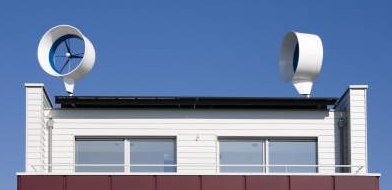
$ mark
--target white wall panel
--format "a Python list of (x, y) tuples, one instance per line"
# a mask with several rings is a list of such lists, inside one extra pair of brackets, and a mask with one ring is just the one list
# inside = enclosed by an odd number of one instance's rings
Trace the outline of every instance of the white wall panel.
[[(367, 110), (367, 98), (366, 96), (368, 87), (365, 85), (351, 85), (342, 98), (343, 102), (341, 100), (337, 108), (342, 110), (346, 110), (347, 117), (347, 121), (346, 126), (349, 130), (349, 136), (345, 137), (349, 139), (348, 147), (345, 147), (350, 154), (349, 160), (351, 165), (359, 166), (363, 166), (364, 168), (360, 173), (367, 173)], [(351, 172), (355, 172), (354, 170)]]
[[(62, 162), (74, 162), (74, 155), (61, 152), (64, 147), (75, 149), (69, 145), (73, 143), (75, 137), (92, 136), (102, 137), (104, 136), (123, 137), (146, 136), (177, 136), (177, 152), (178, 172), (185, 173), (209, 173), (217, 171), (218, 159), (218, 137), (311, 137), (318, 138), (319, 164), (334, 164), (335, 159), (334, 122), (334, 114), (326, 111), (301, 111), (279, 110), (219, 110), (215, 111), (207, 110), (124, 110), (52, 110), (50, 113), (56, 123), (53, 130), (53, 157)], [(320, 172), (330, 172), (331, 168), (321, 168)]]
[[(287, 137), (306, 138), (310, 137), (318, 139), (318, 165), (333, 165), (339, 162), (340, 147), (336, 122), (339, 118), (335, 117), (335, 111), (297, 110), (203, 110), (182, 109), (170, 110), (158, 109), (154, 110), (144, 109), (99, 110), (49, 109), (50, 103), (46, 97), (43, 87), (31, 87), (26, 90), (27, 97), (26, 108), (27, 122), (26, 120), (28, 150), (26, 154), (26, 165), (44, 163), (47, 157), (47, 132), (45, 126), (46, 118), (53, 118), (54, 124), (52, 135), (52, 160), (54, 164), (69, 164), (69, 166), (54, 166), (52, 171), (72, 172), (75, 158), (75, 137), (159, 137), (166, 136), (177, 137), (177, 160), (179, 173), (200, 174), (217, 173), (219, 149), (218, 141), (219, 137)], [(351, 90), (339, 103), (342, 108), (351, 104), (355, 106), (350, 109), (351, 138), (352, 162), (358, 164), (362, 164), (366, 157), (364, 136), (366, 135), (366, 110), (364, 93)], [(320, 168), (320, 173), (334, 172), (335, 168)], [(357, 96), (351, 99), (351, 95)]]
[(46, 135), (47, 135), (45, 123), (44, 109), (50, 108), (48, 103), (47, 95), (44, 90), (43, 84), (25, 84), (26, 96), (26, 154), (25, 163), (26, 165), (25, 170), (28, 172), (35, 172), (33, 171), (41, 172), (46, 170), (47, 168), (41, 165), (48, 163), (47, 139)]

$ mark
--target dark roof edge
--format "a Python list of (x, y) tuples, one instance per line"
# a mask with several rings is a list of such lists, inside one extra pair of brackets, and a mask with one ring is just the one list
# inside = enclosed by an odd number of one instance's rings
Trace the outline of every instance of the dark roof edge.
[(164, 108), (181, 108), (204, 109), (282, 109), (309, 109), (326, 110), (329, 106), (333, 106), (338, 100), (338, 98), (328, 97), (313, 98), (293, 97), (163, 97), (165, 96), (159, 97), (139, 96), (135, 97), (129, 96), (55, 96), (55, 103), (60, 104), (61, 108), (74, 109), (84, 108), (93, 109), (118, 108), (125, 108), (129, 109), (140, 108), (147, 108), (151, 109)]

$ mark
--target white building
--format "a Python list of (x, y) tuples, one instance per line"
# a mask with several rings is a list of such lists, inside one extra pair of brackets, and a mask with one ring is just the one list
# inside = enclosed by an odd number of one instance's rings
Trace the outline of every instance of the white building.
[[(229, 183), (244, 178), (245, 189), (251, 189), (253, 183), (263, 182), (266, 176), (273, 176), (286, 183), (284, 176), (289, 178), (287, 188), (310, 187), (324, 189), (378, 189), (379, 174), (368, 174), (367, 143), (367, 85), (351, 85), (340, 98), (280, 98), (268, 97), (254, 98), (232, 97), (146, 97), (56, 96), (56, 106), (51, 102), (43, 84), (30, 84), (26, 85), (26, 171), (18, 174), (18, 187), (22, 190), (31, 190), (32, 186), (56, 188), (47, 184), (45, 177), (59, 177), (53, 180), (63, 179), (67, 184), (58, 189), (70, 189), (73, 181), (68, 176), (130, 176), (154, 177), (155, 189), (172, 189), (174, 184), (182, 184), (183, 179), (166, 179), (167, 176), (198, 176), (199, 182), (186, 182), (191, 190), (195, 183), (202, 189), (208, 189), (210, 184), (205, 176), (230, 176), (238, 178), (224, 179), (220, 184)], [(109, 177), (110, 189), (123, 189), (117, 179)], [(91, 187), (91, 181), (81, 181), (78, 187)], [(263, 186), (278, 189), (280, 181)], [(306, 180), (301, 181), (295, 176), (306, 176)], [(225, 189), (239, 189), (229, 184)], [(248, 176), (261, 176), (252, 181)], [(121, 179), (131, 184), (132, 179)], [(141, 186), (138, 179), (134, 187)], [(98, 185), (103, 181), (95, 179)], [(298, 179), (301, 186), (296, 186)]]

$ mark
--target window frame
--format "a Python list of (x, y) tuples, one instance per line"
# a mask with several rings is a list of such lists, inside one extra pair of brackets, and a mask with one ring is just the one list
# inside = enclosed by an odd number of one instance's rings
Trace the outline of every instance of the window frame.
[(177, 165), (177, 160), (178, 162), (177, 155), (177, 138), (175, 137), (170, 137), (166, 136), (164, 137), (135, 137), (127, 138), (126, 141), (128, 149), (127, 149), (128, 151), (124, 153), (127, 154), (128, 163), (127, 163), (126, 167), (128, 167), (126, 171), (132, 173), (149, 173), (147, 172), (138, 172), (132, 171), (130, 170), (132, 166), (131, 165), (131, 144), (132, 140), (153, 140), (151, 139), (159, 140), (163, 140), (161, 139), (168, 140), (173, 140), (174, 144), (173, 145), (174, 150), (173, 152), (174, 160), (175, 164), (172, 165), (175, 165), (175, 172), (152, 172), (155, 173), (177, 173), (178, 168)]
[[(319, 169), (321, 168), (318, 167), (319, 161), (319, 142), (318, 137), (267, 137), (245, 136), (219, 136), (217, 140), (218, 140), (217, 145), (217, 166), (216, 168), (218, 173), (231, 173), (229, 172), (221, 172), (220, 167), (221, 169), (221, 157), (220, 159), (221, 151), (221, 147), (220, 143), (223, 141), (231, 141), (229, 140), (238, 141), (245, 141), (258, 140), (262, 142), (262, 149), (263, 147), (262, 154), (263, 154), (262, 161), (262, 165), (264, 165), (263, 171), (262, 174), (269, 174), (274, 173), (269, 171), (271, 167), (268, 167), (270, 162), (269, 158), (270, 156), (269, 143), (272, 141), (288, 141), (309, 142), (315, 142), (315, 151), (316, 169), (315, 173), (319, 173)], [(248, 172), (240, 172), (243, 173), (250, 173)], [(292, 172), (290, 173), (294, 173), (296, 172)]]
[[(74, 142), (74, 155), (73, 153), (74, 158), (74, 162), (73, 171), (76, 173), (89, 173), (87, 172), (77, 172), (77, 155), (77, 141), (122, 141), (124, 144), (123, 143), (124, 151), (124, 156), (126, 152), (125, 148), (125, 138), (107, 137), (97, 137), (99, 138), (91, 137), (75, 137)], [(123, 172), (113, 172), (115, 173), (119, 173), (126, 172), (124, 167)], [(98, 172), (100, 173), (104, 173), (103, 170), (102, 172)], [(124, 163), (126, 162), (124, 157)], [(95, 173), (97, 172), (93, 172), (91, 173)]]
[[(315, 144), (315, 165), (316, 169), (315, 172), (310, 172), (313, 173), (319, 173), (319, 166), (318, 168), (319, 161), (319, 157), (318, 144), (319, 146), (318, 138), (316, 137), (277, 137), (271, 137), (273, 138), (268, 138), (268, 143), (273, 142), (285, 142), (289, 141), (296, 142), (314, 142)], [(270, 165), (269, 160), (270, 153), (269, 148), (269, 143), (268, 145), (268, 155), (267, 159), (268, 159), (267, 165)], [(298, 172), (286, 172), (289, 173), (300, 173)], [(268, 171), (268, 173), (275, 173), (277, 172), (272, 172)], [(268, 169), (269, 171), (269, 166)]]
[[(231, 172), (221, 172), (221, 142), (224, 141), (228, 142), (233, 141), (244, 141), (248, 142), (251, 141), (261, 142), (262, 152), (262, 159), (261, 161), (262, 165), (266, 165), (264, 164), (266, 160), (265, 149), (266, 147), (264, 138), (258, 137), (218, 137), (217, 158), (217, 169), (218, 173), (233, 173)], [(266, 169), (264, 166), (261, 173), (266, 173)], [(258, 172), (240, 172), (243, 173), (260, 173)], [(226, 164), (224, 165), (228, 165), (230, 164)]]
[(174, 154), (175, 168), (175, 172), (149, 172), (152, 173), (177, 173), (178, 169), (177, 162), (178, 162), (177, 151), (178, 151), (177, 144), (177, 137), (175, 136), (133, 136), (127, 137), (129, 136), (113, 137), (106, 137), (84, 136), (75, 136), (74, 141), (74, 152), (73, 156), (75, 158), (73, 159), (75, 164), (73, 167), (73, 171), (77, 173), (85, 173), (83, 172), (76, 172), (77, 164), (77, 145), (77, 141), (122, 141), (124, 144), (124, 161), (123, 165), (124, 170), (121, 172), (114, 172), (117, 173), (149, 173), (147, 172), (142, 172), (132, 171), (130, 170), (131, 166), (130, 154), (131, 154), (130, 144), (133, 138), (135, 140), (141, 139), (150, 140), (154, 139), (158, 140), (163, 139), (173, 140), (174, 145)]

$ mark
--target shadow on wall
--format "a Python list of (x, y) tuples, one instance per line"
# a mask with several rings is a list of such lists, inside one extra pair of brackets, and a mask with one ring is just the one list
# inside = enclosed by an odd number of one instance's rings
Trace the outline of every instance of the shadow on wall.
[(330, 112), (326, 110), (243, 110), (239, 109), (235, 110), (205, 110), (199, 109), (195, 110), (191, 109), (158, 109), (150, 110), (152, 109), (112, 110), (110, 109), (98, 110), (78, 109), (80, 110), (54, 109), (56, 110), (50, 110), (49, 115), (54, 119), (250, 119), (281, 120), (300, 120), (304, 119), (309, 120), (316, 120), (325, 119), (330, 116)]

